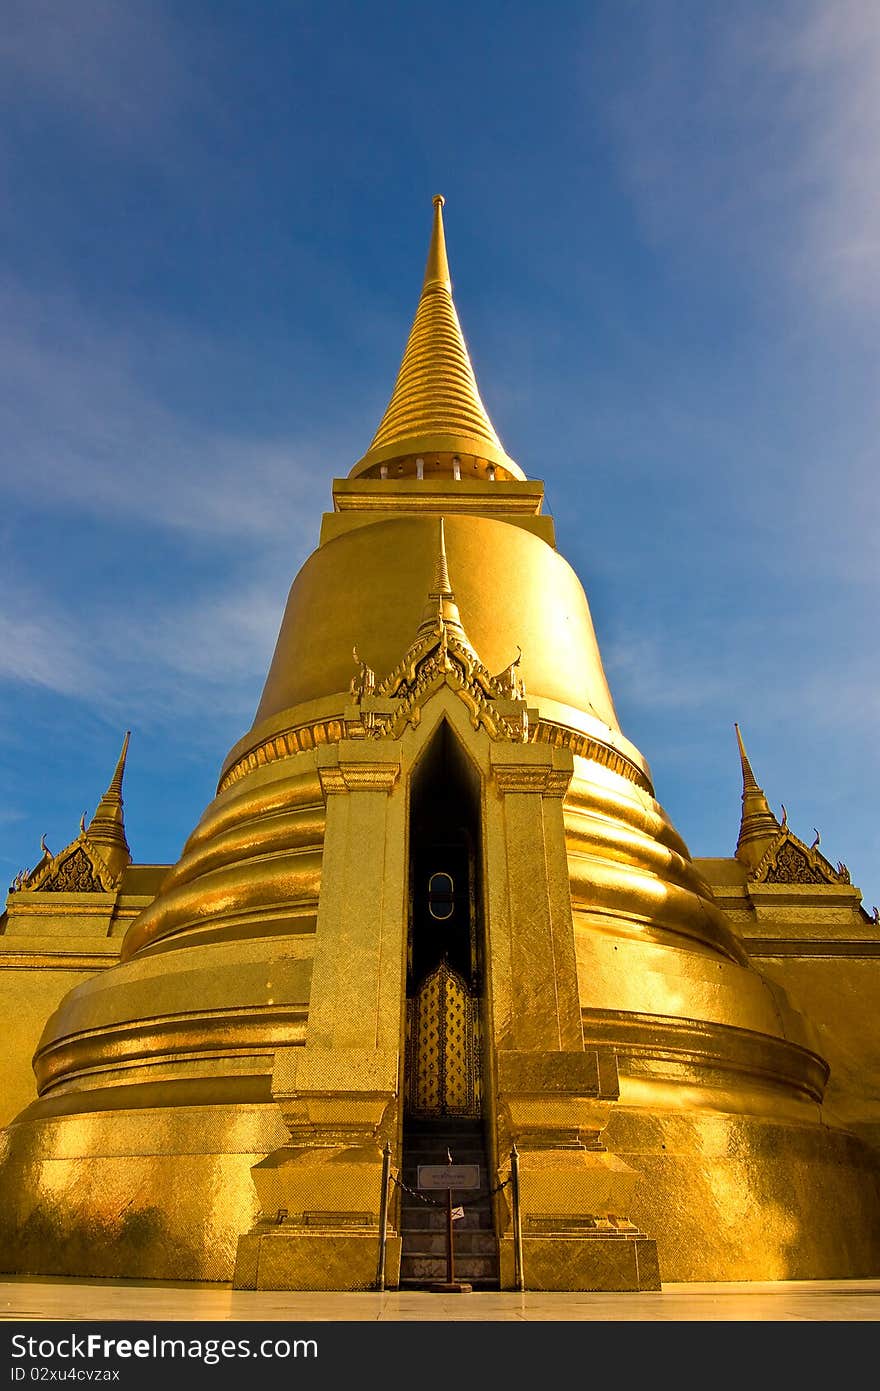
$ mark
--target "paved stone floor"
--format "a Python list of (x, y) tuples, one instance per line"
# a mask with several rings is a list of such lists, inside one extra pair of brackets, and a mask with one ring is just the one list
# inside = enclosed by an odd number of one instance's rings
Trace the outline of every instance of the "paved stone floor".
[(880, 1319), (880, 1278), (870, 1280), (724, 1284), (666, 1284), (660, 1293), (613, 1294), (551, 1293), (481, 1293), (453, 1296), (425, 1292), (345, 1293), (255, 1292), (234, 1291), (227, 1285), (164, 1284), (21, 1277), (0, 1282), (0, 1321), (56, 1320), (331, 1321), (426, 1321), (447, 1320), (502, 1321), (872, 1321)]

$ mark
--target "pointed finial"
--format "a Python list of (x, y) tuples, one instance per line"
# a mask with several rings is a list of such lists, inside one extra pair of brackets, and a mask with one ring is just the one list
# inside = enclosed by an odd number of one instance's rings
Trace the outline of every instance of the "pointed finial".
[(132, 859), (125, 834), (122, 786), (131, 732), (126, 730), (121, 751), (110, 784), (101, 799), (87, 829), (87, 836), (92, 843), (100, 847), (104, 859), (112, 874), (118, 877)]
[(419, 635), (437, 631), (438, 627), (445, 634), (447, 627), (459, 641), (466, 641), (465, 635), (450, 579), (445, 543), (445, 523), (442, 515), (439, 519), (438, 546), (435, 556), (433, 582), (418, 630)]
[(741, 762), (743, 782), (743, 792), (760, 790), (754, 775), (746, 751), (739, 725), (735, 722), (734, 726), (738, 744)]
[(131, 731), (126, 731), (124, 737), (121, 750), (113, 775), (106, 791), (100, 801), (89, 827), (90, 831), (97, 825), (109, 822), (121, 825), (123, 820), (122, 786)]
[(438, 552), (435, 563), (434, 589), (439, 595), (452, 597), (445, 543), (445, 522), (442, 515), (439, 520), (439, 543)]
[(779, 834), (781, 827), (770, 807), (766, 797), (755, 777), (748, 758), (739, 725), (734, 723), (741, 762), (743, 787), (741, 821), (735, 856), (751, 870), (757, 867), (766, 851)]
[(115, 793), (121, 797), (122, 789), (122, 784), (130, 738), (130, 731), (126, 731), (124, 737), (121, 752), (110, 785), (108, 789), (108, 793)]
[(434, 214), (432, 232), (423, 284), (423, 294), (430, 286), (439, 285), (451, 290), (451, 281), (446, 248), (442, 209), (445, 203), (445, 198), (438, 194), (433, 198)]

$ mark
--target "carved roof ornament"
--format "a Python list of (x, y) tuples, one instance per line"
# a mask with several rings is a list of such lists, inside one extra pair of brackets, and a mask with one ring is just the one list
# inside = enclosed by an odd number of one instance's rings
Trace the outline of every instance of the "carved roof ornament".
[(495, 680), (506, 693), (509, 699), (526, 701), (525, 683), (521, 671), (522, 651), (521, 647), (517, 646), (518, 656), (503, 671), (496, 676)]
[[(360, 670), (352, 682), (352, 695), (359, 712), (361, 728), (348, 731), (374, 737), (399, 737), (407, 725), (418, 725), (424, 703), (444, 684), (449, 686), (467, 707), (473, 728), (484, 727), (492, 738), (521, 742), (529, 740), (529, 722), (524, 681), (519, 670), (523, 651), (497, 676), (491, 673), (474, 650), (463, 627), (448, 572), (444, 522), (441, 517), (434, 580), (416, 637), (396, 667), (381, 682), (355, 654)], [(364, 676), (368, 671), (373, 684)]]
[(809, 847), (786, 826), (778, 835), (750, 876), (756, 882), (774, 884), (850, 884), (850, 876), (846, 865), (839, 862), (836, 870), (818, 849), (818, 837)]
[(376, 673), (365, 661), (361, 661), (356, 645), (353, 649), (353, 659), (359, 669), (352, 679), (350, 685), (350, 694), (357, 704), (365, 695), (371, 695), (375, 692), (376, 680)]
[(130, 733), (126, 732), (120, 756), (110, 783), (90, 823), (86, 826), (86, 813), (81, 817), (78, 837), (55, 856), (46, 845), (45, 836), (41, 838), (42, 857), (33, 870), (20, 872), (10, 889), (15, 892), (23, 890), (45, 892), (112, 892), (118, 887), (123, 872), (132, 859), (125, 835), (122, 794), (122, 785)]

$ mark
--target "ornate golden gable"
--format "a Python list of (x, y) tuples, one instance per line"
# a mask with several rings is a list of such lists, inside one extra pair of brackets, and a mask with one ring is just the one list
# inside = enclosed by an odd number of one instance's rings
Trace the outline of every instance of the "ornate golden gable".
[(47, 892), (93, 892), (98, 893), (111, 892), (117, 887), (119, 876), (114, 876), (97, 848), (89, 841), (87, 832), (81, 830), (76, 840), (55, 856), (47, 851), (37, 866), (30, 873), (18, 877), (15, 887), (20, 890)]
[(756, 882), (775, 884), (850, 884), (849, 870), (841, 862), (836, 870), (814, 845), (809, 847), (785, 825), (767, 850), (750, 877)]

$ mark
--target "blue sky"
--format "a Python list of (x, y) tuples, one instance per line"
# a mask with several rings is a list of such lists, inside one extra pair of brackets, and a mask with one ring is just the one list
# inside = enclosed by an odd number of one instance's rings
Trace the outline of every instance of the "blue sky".
[(389, 396), (421, 284), (433, 193), (443, 192), (456, 300), (487, 407), (509, 453), (546, 486), (561, 549), (584, 580), (622, 726), (651, 762), (658, 794), (696, 856), (733, 853), (741, 793), (732, 721), (740, 720), (758, 779), (797, 833), (847, 863), (869, 906), (880, 902), (878, 704), (878, 351), (880, 347), (880, 8), (871, 0), (582, 2), (406, 4), (7, 0), (0, 40), (0, 702), (0, 878), (37, 862), (42, 832), (58, 851), (107, 785), (125, 728), (133, 730), (126, 785), (127, 830), (136, 860), (174, 860), (212, 793), (225, 752), (252, 722), (291, 579), (315, 543), (332, 484), (363, 454)]

